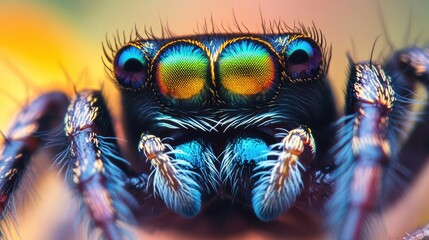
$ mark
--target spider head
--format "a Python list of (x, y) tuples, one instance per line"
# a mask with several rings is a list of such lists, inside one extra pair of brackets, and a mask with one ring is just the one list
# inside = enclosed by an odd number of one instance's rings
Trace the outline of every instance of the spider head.
[[(191, 164), (193, 169), (209, 181), (206, 192), (214, 192), (226, 185), (231, 188), (233, 197), (239, 191), (247, 202), (251, 194), (251, 187), (257, 179), (255, 169), (262, 162), (275, 159), (280, 147), (280, 143), (289, 131), (303, 125), (311, 127), (317, 142), (320, 128), (335, 119), (336, 115), (332, 103), (330, 89), (325, 80), (329, 58), (329, 54), (323, 46), (311, 37), (300, 33), (288, 33), (286, 34), (226, 34), (204, 35), (167, 39), (140, 40), (126, 45), (119, 50), (113, 60), (114, 80), (120, 88), (122, 96), (125, 122), (132, 145), (139, 142), (142, 133), (149, 133), (157, 136), (170, 145), (172, 158), (182, 159)], [(320, 153), (324, 152), (324, 144), (322, 140)]]

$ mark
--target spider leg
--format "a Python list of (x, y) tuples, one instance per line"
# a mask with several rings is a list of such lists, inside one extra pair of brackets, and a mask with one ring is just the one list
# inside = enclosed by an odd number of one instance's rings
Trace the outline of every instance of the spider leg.
[(173, 147), (164, 143), (159, 137), (147, 133), (143, 133), (139, 142), (138, 149), (145, 159), (151, 162), (152, 171), (146, 182), (146, 187), (152, 185), (154, 194), (162, 199), (168, 208), (182, 216), (187, 218), (196, 216), (200, 212), (202, 205), (202, 198), (212, 189), (216, 190), (218, 183), (218, 173), (214, 165), (215, 157), (210, 148), (206, 147), (203, 143), (196, 141), (189, 142)]
[[(415, 91), (417, 83), (421, 83), (425, 86), (427, 91), (429, 88), (429, 49), (415, 47), (411, 47), (397, 52), (390, 62), (388, 66), (389, 71), (394, 78), (395, 84), (395, 90), (405, 95), (405, 96), (410, 95)], [(399, 153), (399, 159), (400, 163), (408, 168), (413, 172), (418, 172), (426, 161), (425, 160), (429, 154), (429, 150), (428, 146), (424, 140), (429, 140), (427, 136), (429, 136), (429, 126), (428, 121), (429, 105), (426, 104), (423, 114), (417, 122), (415, 127), (409, 134)], [(402, 104), (410, 105), (411, 101)], [(411, 155), (414, 160), (409, 160)], [(410, 106), (403, 106), (408, 108)]]
[[(399, 51), (394, 55), (387, 66), (387, 68), (394, 78), (396, 88), (400, 91), (409, 95), (414, 92), (417, 83), (423, 84), (427, 92), (429, 88), (429, 48), (410, 47)], [(406, 167), (411, 173), (418, 173), (424, 168), (423, 165), (427, 163), (427, 159), (429, 155), (428, 141), (429, 131), (429, 106), (426, 99), (426, 104), (419, 119), (414, 127), (408, 134), (403, 144), (400, 149), (398, 156), (398, 160), (401, 165)], [(414, 239), (423, 239), (429, 237), (429, 224), (422, 228), (414, 231), (406, 235), (403, 239), (411, 240)], [(413, 181), (417, 178), (418, 174), (414, 174), (414, 178), (410, 177), (406, 180)], [(418, 223), (414, 222), (409, 224), (408, 228)], [(409, 104), (404, 106), (409, 108)], [(414, 214), (419, 214), (416, 210)], [(405, 231), (406, 227), (401, 231)]]
[(381, 67), (373, 63), (364, 62), (352, 65), (348, 86), (345, 123), (339, 134), (340, 141), (336, 146), (335, 162), (339, 166), (334, 175), (336, 182), (336, 188), (328, 207), (331, 212), (330, 222), (334, 239), (359, 239), (364, 238), (365, 234), (377, 227), (370, 222), (382, 181), (382, 174), (389, 162), (391, 151), (391, 144), (388, 138), (389, 120), (395, 101), (395, 97), (390, 78), (386, 75)]
[[(60, 127), (69, 102), (68, 98), (62, 93), (56, 92), (52, 92), (40, 96), (25, 107), (21, 111), (17, 116), (15, 121), (9, 131), (5, 136), (5, 140), (1, 147), (0, 154), (0, 219), (5, 219), (10, 213), (14, 214), (14, 208), (12, 198), (19, 186), (26, 169), (29, 163), (31, 156), (38, 150), (47, 144), (47, 139), (43, 136), (47, 133), (53, 134), (52, 130)], [(0, 231), (0, 238), (3, 237)]]
[(252, 205), (256, 215), (260, 219), (264, 221), (270, 221), (275, 219), (282, 214), (294, 204), (297, 198), (302, 192), (304, 185), (301, 173), (310, 167), (315, 157), (315, 143), (312, 135), (310, 129), (303, 127), (299, 127), (288, 132), (282, 141), (280, 147), (281, 151), (275, 154), (277, 158), (276, 160), (267, 160), (259, 162), (255, 169), (257, 172), (253, 177), (259, 177), (254, 186), (252, 193)]
[(125, 185), (128, 181), (128, 179), (124, 172), (119, 166), (128, 164), (118, 155), (117, 151), (113, 128), (106, 105), (100, 92), (96, 91), (86, 90), (78, 93), (76, 97), (72, 100), (65, 118), (65, 127), (66, 135), (69, 140), (69, 145), (65, 152), (69, 153), (64, 157), (63, 161), (67, 161), (69, 165), (68, 171), (68, 178), (73, 180), (71, 184), (77, 191), (78, 195), (82, 198), (84, 207), (88, 213), (92, 224), (101, 229), (103, 239), (122, 239), (125, 234), (124, 230), (120, 228), (120, 222), (133, 222), (133, 216), (130, 210), (130, 205), (133, 204), (133, 197), (126, 192)]
[(427, 225), (410, 233), (407, 233), (406, 236), (403, 237), (403, 240), (422, 240), (426, 239), (429, 235), (429, 224), (427, 224)]

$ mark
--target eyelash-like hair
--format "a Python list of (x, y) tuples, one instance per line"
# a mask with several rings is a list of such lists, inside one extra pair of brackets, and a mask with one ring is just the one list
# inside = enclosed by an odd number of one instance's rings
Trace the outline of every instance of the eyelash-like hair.
[[(214, 21), (213, 16), (210, 17), (210, 23), (208, 23), (206, 18), (201, 26), (197, 23), (196, 30), (194, 29), (195, 36), (218, 35), (241, 34), (260, 34), (265, 35), (290, 33), (295, 34), (302, 34), (312, 39), (320, 46), (325, 63), (323, 67), (325, 73), (329, 67), (329, 66), (332, 55), (332, 45), (327, 43), (327, 41), (321, 29), (317, 28), (313, 21), (311, 26), (306, 26), (301, 22), (294, 22), (293, 25), (288, 25), (284, 20), (273, 20), (267, 21), (263, 18), (262, 13), (260, 15), (262, 32), (251, 32), (247, 26), (243, 23), (238, 21), (233, 11), (233, 27), (224, 25), (222, 21), (220, 24), (220, 28)], [(171, 29), (167, 23), (165, 26), (161, 20), (161, 31), (160, 36), (154, 33), (153, 28), (145, 26), (143, 32), (141, 34), (135, 25), (128, 35), (124, 30), (121, 34), (117, 29), (115, 36), (114, 34), (110, 40), (106, 33), (105, 40), (102, 44), (104, 55), (102, 59), (104, 65), (108, 76), (113, 79), (114, 76), (112, 68), (113, 60), (120, 48), (128, 43), (146, 41), (148, 40), (158, 42), (162, 40), (178, 37)]]

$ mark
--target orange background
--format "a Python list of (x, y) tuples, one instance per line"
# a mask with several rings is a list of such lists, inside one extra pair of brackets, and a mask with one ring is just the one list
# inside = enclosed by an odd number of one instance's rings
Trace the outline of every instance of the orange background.
[[(365, 60), (369, 58), (373, 43), (380, 34), (374, 56), (381, 61), (390, 51), (382, 25), (382, 20), (386, 26), (388, 36), (397, 48), (416, 43), (422, 44), (429, 41), (429, 33), (427, 25), (429, 21), (429, 1), (419, 0), (410, 1), (396, 0), (380, 0), (378, 8), (377, 1), (369, 0), (353, 1), (333, 0), (329, 1), (255, 0), (241, 0), (195, 1), (191, 0), (171, 1), (164, 0), (156, 1), (86, 1), (82, 0), (70, 1), (39, 0), (35, 1), (8, 1), (2, 0), (0, 6), (0, 129), (6, 131), (14, 114), (27, 99), (33, 98), (44, 91), (57, 89), (72, 93), (72, 84), (66, 80), (61, 64), (73, 80), (79, 89), (91, 87), (98, 88), (104, 83), (109, 92), (110, 101), (115, 101), (116, 92), (112, 84), (106, 77), (101, 59), (102, 54), (101, 43), (105, 38), (112, 39), (116, 31), (128, 33), (136, 26), (141, 30), (152, 27), (155, 33), (160, 33), (161, 22), (166, 25), (177, 35), (190, 34), (212, 16), (217, 25), (233, 26), (233, 11), (239, 22), (243, 22), (251, 31), (257, 32), (261, 30), (260, 11), (265, 21), (281, 19), (292, 26), (295, 20), (310, 26), (313, 22), (321, 29), (334, 49), (329, 75), (337, 96), (339, 108), (343, 103), (343, 92), (348, 65), (345, 53), (350, 50), (354, 60)], [(41, 225), (55, 225), (56, 219), (53, 215), (63, 212), (68, 192), (62, 189), (59, 181), (48, 181), (56, 178), (55, 174), (46, 174), (41, 180), (34, 183), (39, 189), (38, 206), (30, 208), (20, 219), (20, 230), (22, 239), (46, 239), (47, 233)], [(36, 218), (26, 218), (34, 214)]]

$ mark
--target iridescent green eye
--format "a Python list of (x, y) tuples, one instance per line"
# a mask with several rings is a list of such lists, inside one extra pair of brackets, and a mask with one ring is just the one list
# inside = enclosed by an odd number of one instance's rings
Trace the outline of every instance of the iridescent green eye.
[(286, 69), (286, 73), (289, 77), (291, 81), (307, 81), (312, 80), (318, 77), (321, 72), (322, 68), (323, 59), (322, 55), (321, 50), (317, 43), (312, 40), (308, 38), (297, 38), (288, 43), (285, 53)]
[(128, 45), (119, 50), (115, 57), (113, 66), (116, 79), (119, 85), (125, 89), (136, 90), (140, 89), (144, 84), (147, 78), (148, 72), (148, 63), (143, 52), (137, 47), (133, 45)]
[(211, 80), (210, 73), (210, 63), (207, 52), (199, 46), (190, 42), (178, 41), (170, 44), (162, 49), (154, 61), (154, 75), (156, 84), (160, 93), (165, 97), (174, 102), (177, 101), (201, 99), (204, 89), (208, 88), (207, 82)]
[(270, 93), (273, 88), (278, 84), (278, 73), (279, 63), (276, 55), (267, 43), (259, 40), (249, 38), (247, 39), (237, 39), (226, 45), (221, 53), (220, 53), (215, 66), (215, 73), (217, 81), (217, 85), (219, 85), (221, 97), (228, 99), (231, 102), (241, 102), (265, 98), (267, 93)]

